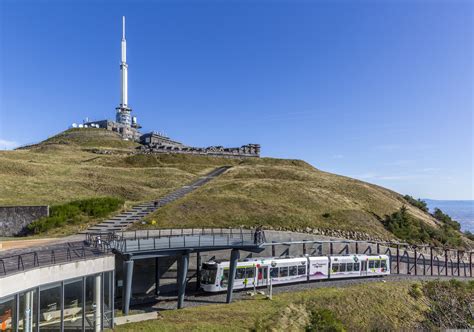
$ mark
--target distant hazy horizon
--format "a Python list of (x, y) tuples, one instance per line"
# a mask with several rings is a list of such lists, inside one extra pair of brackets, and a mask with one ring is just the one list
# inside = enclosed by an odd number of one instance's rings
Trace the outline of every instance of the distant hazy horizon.
[(474, 232), (474, 200), (442, 200), (422, 199), (427, 203), (429, 208), (431, 212), (436, 208), (441, 209), (444, 213), (448, 214), (451, 218), (459, 222), (463, 231), (467, 231)]

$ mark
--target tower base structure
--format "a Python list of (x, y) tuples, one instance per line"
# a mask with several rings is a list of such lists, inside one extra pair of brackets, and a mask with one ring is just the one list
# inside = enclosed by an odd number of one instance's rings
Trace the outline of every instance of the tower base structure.
[(95, 124), (98, 128), (102, 128), (110, 131), (118, 133), (123, 139), (133, 141), (139, 142), (140, 138), (142, 135), (139, 130), (140, 126), (137, 125), (136, 127), (109, 120), (101, 120), (97, 121), (90, 121), (83, 124), (93, 128)]

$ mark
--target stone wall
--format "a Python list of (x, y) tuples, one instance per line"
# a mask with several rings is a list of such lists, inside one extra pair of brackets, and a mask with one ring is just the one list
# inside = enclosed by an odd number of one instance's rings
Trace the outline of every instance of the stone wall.
[(27, 225), (41, 218), (49, 215), (49, 206), (7, 206), (5, 207), (0, 207), (0, 236), (14, 236), (23, 234)]
[(235, 158), (246, 158), (251, 157), (256, 158), (260, 157), (260, 144), (249, 144), (236, 148), (228, 148), (220, 146), (214, 146), (203, 148), (183, 146), (177, 146), (154, 144), (148, 144), (138, 147), (140, 153), (150, 154), (157, 153), (189, 154), (200, 155), (224, 157)]

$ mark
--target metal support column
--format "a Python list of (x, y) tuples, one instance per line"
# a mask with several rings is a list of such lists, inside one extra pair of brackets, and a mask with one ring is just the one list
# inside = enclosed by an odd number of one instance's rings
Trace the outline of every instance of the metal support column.
[(101, 332), (102, 330), (102, 325), (101, 321), (102, 319), (101, 315), (102, 311), (102, 290), (101, 283), (102, 285), (101, 275), (99, 274), (94, 277), (94, 301), (96, 308), (95, 306), (94, 317), (94, 331), (97, 332)]
[(472, 252), (470, 252), (469, 255), (469, 263), (470, 277), (474, 276), (473, 275), (472, 264)]
[(237, 264), (239, 257), (240, 259), (240, 254), (239, 250), (235, 249), (232, 249), (231, 253), (229, 271), (229, 276), (227, 292), (226, 303), (230, 303), (232, 300), (232, 293), (233, 291), (234, 281), (236, 273)]
[(307, 251), (306, 250), (306, 243), (303, 243), (302, 246), (303, 251), (303, 255), (306, 255)]
[(399, 244), (397, 244), (396, 251), (397, 255), (396, 260), (397, 258), (397, 274), (400, 274), (400, 251)]
[[(276, 256), (275, 245), (272, 244), (272, 249), (271, 247), (272, 251), (272, 257), (275, 257)], [(273, 240), (272, 242), (274, 242)]]
[(196, 290), (199, 290), (201, 286), (201, 264), (202, 264), (200, 252), (197, 252), (196, 257), (196, 262), (197, 266), (196, 267)]
[(458, 276), (460, 276), (460, 252), (461, 251), (457, 250), (457, 264)]
[(186, 285), (186, 281), (188, 269), (189, 261), (189, 253), (186, 253), (181, 256), (180, 262), (178, 280), (178, 301), (177, 308), (179, 309), (183, 308)]
[(358, 244), (360, 243), (356, 242), (355, 245), (355, 253), (358, 254), (359, 254), (359, 248)]
[(160, 258), (156, 257), (155, 260), (155, 296), (159, 296), (160, 280), (159, 260), (159, 259)]
[(122, 312), (126, 315), (128, 315), (130, 306), (130, 302), (132, 293), (132, 287), (133, 267), (134, 263), (133, 260), (128, 260), (123, 262), (123, 272), (124, 280), (123, 287)]
[(433, 271), (433, 247), (430, 247), (430, 273), (433, 277), (434, 272)]
[(445, 275), (448, 276), (448, 249), (445, 249)]
[(417, 248), (415, 245), (414, 250), (414, 269), (415, 275), (417, 275), (417, 271), (418, 259)]

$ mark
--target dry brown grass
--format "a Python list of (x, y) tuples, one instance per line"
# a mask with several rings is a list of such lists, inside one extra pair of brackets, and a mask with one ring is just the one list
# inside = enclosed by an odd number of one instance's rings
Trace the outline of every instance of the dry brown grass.
[[(384, 188), (353, 179), (321, 171), (302, 161), (267, 158), (255, 159), (233, 159), (186, 155), (131, 155), (136, 143), (123, 141), (114, 133), (98, 129), (78, 129), (64, 132), (31, 149), (0, 152), (0, 205), (56, 204), (96, 196), (114, 196), (123, 198), (129, 203), (156, 199), (219, 166), (226, 165), (235, 166), (225, 174), (184, 198), (159, 210), (152, 218), (157, 220), (160, 227), (201, 227), (254, 226), (259, 224), (295, 230), (310, 227), (350, 230), (364, 232), (384, 238), (392, 238), (379, 220), (407, 203), (399, 194)], [(410, 212), (427, 223), (434, 224), (433, 218), (414, 207), (408, 206)], [(93, 148), (106, 149), (115, 153), (110, 155), (92, 153)]]
[(285, 293), (274, 296), (273, 302), (260, 297), (235, 302), (229, 305), (224, 304), (196, 307), (182, 310), (166, 311), (161, 313), (161, 319), (117, 326), (116, 331), (265, 331), (304, 331), (308, 320), (308, 312), (313, 308), (330, 310), (343, 324), (348, 331), (391, 330), (415, 330), (425, 318), (427, 307), (421, 299), (414, 299), (409, 293), (412, 282), (376, 282), (337, 288), (322, 288), (293, 293)]
[[(226, 227), (243, 225), (248, 226), (264, 225), (294, 230), (314, 227), (364, 232), (384, 238), (393, 238), (379, 220), (385, 216), (392, 213), (406, 203), (400, 195), (390, 190), (345, 177), (317, 170), (304, 163), (289, 166), (287, 162), (280, 166), (276, 160), (267, 165), (263, 159), (262, 164), (246, 165), (236, 165), (224, 175), (183, 199), (164, 207), (148, 219), (156, 219), (161, 227), (197, 227), (210, 226)], [(412, 207), (408, 207), (411, 212), (429, 224), (435, 223), (432, 217)]]

